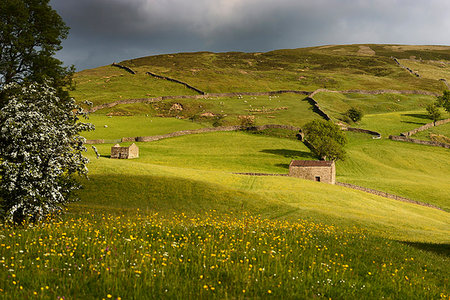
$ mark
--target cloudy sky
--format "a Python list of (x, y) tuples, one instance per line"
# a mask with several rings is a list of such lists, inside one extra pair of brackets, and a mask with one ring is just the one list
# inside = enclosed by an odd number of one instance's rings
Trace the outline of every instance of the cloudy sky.
[(78, 70), (100, 66), (126, 59), (164, 53), (203, 51), (223, 52), (228, 51), (243, 51), (250, 52), (333, 44), (370, 43), (377, 43), (450, 45), (450, 0), (445, 0), (51, 0), (50, 4), (60, 14), (71, 29), (69, 35), (57, 57), (67, 64), (74, 64)]

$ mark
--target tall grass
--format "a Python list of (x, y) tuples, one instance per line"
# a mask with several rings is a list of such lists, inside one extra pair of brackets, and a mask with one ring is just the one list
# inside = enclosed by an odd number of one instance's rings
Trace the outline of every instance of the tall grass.
[[(0, 296), (4, 299), (47, 298), (60, 299), (75, 298), (120, 299), (191, 298), (207, 298), (236, 299), (268, 297), (281, 298), (398, 298), (406, 299), (448, 298), (448, 282), (450, 266), (445, 256), (419, 250), (411, 246), (379, 239), (358, 228), (343, 228), (302, 220), (291, 222), (265, 219), (247, 214), (219, 214), (212, 211), (198, 215), (174, 214), (160, 217), (157, 213), (146, 215), (138, 213), (133, 216), (91, 213), (87, 213), (33, 226), (13, 227), (2, 224), (0, 288)], [(446, 246), (427, 246), (439, 254)]]

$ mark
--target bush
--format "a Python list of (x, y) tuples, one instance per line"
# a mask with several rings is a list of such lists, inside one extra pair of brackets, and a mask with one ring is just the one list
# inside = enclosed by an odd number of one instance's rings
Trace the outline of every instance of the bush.
[(353, 122), (357, 122), (361, 120), (363, 116), (363, 114), (362, 110), (359, 109), (354, 107), (352, 107), (345, 113), (345, 117), (346, 116), (352, 120)]
[(255, 117), (251, 115), (248, 116), (242, 115), (238, 117), (240, 125), (243, 128), (247, 128), (255, 126)]

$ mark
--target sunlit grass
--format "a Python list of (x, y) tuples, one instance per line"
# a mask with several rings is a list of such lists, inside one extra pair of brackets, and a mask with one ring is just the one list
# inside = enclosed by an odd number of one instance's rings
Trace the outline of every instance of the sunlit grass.
[(161, 216), (156, 213), (127, 215), (89, 212), (32, 227), (13, 227), (1, 225), (2, 233), (0, 245), (1, 265), (0, 295), (3, 299), (46, 298), (60, 299), (77, 298), (123, 299), (134, 298), (248, 298), (272, 296), (278, 298), (340, 298), (344, 297), (371, 298), (393, 297), (407, 299), (448, 297), (449, 262), (442, 255), (421, 252), (412, 246), (427, 247), (439, 253), (445, 250), (445, 245), (412, 244), (411, 246), (379, 239), (356, 227), (344, 228), (303, 220), (289, 221), (264, 219), (250, 214), (219, 214), (213, 210), (200, 215), (172, 214)]

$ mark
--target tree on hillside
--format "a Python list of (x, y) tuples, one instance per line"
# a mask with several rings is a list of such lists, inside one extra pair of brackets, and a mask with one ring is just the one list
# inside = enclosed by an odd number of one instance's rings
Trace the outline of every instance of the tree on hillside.
[(313, 120), (305, 125), (302, 130), (305, 135), (305, 140), (310, 146), (312, 152), (322, 159), (327, 160), (334, 160), (344, 159), (345, 155), (344, 147), (347, 142), (345, 134), (341, 131), (339, 127), (330, 121), (320, 120)]
[(347, 116), (354, 122), (357, 122), (361, 120), (363, 116), (363, 114), (362, 110), (359, 109), (354, 107), (352, 107), (344, 114)]
[(427, 105), (426, 109), (428, 113), (428, 117), (433, 120), (434, 123), (441, 118), (441, 113), (438, 106), (435, 104), (430, 104), (428, 105)]
[(47, 215), (61, 210), (65, 204), (71, 200), (72, 192), (80, 187), (75, 180), (74, 175), (85, 175), (87, 171), (86, 165), (88, 160), (81, 155), (87, 149), (83, 146), (84, 138), (78, 135), (81, 131), (93, 129), (93, 125), (78, 122), (80, 116), (84, 114), (81, 108), (71, 99), (62, 103), (56, 94), (56, 89), (44, 84), (37, 84), (25, 84), (20, 87), (16, 84), (7, 85), (2, 89), (12, 89), (15, 93), (8, 93), (9, 97), (6, 105), (0, 109), (0, 214), (9, 220), (17, 223), (24, 220), (37, 221), (42, 219)]
[(450, 112), (450, 91), (444, 91), (442, 96), (438, 96), (436, 105), (440, 107), (442, 107), (448, 112)]
[[(19, 83), (26, 81), (50, 84), (57, 89), (59, 97), (66, 101), (68, 97), (60, 88), (69, 82), (74, 67), (68, 68), (62, 66), (62, 62), (52, 56), (61, 48), (61, 40), (67, 38), (68, 28), (60, 16), (48, 4), (49, 0), (0, 0), (0, 88), (7, 84), (14, 82)], [(0, 98), (0, 107), (4, 106), (7, 96), (3, 94)]]

